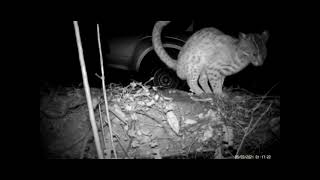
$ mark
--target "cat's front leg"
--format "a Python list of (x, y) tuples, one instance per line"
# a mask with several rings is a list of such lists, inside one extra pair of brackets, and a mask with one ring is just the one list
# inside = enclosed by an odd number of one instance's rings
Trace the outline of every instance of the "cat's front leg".
[(199, 81), (199, 83), (201, 87), (204, 91), (205, 93), (210, 94), (212, 93), (211, 89), (208, 84), (208, 78), (206, 72), (206, 71), (207, 70), (203, 69), (200, 74)]
[(222, 90), (225, 77), (217, 70), (210, 70), (212, 71), (207, 71), (207, 75), (210, 83), (210, 85), (212, 89), (214, 94), (219, 96), (220, 97), (227, 97), (227, 96)]

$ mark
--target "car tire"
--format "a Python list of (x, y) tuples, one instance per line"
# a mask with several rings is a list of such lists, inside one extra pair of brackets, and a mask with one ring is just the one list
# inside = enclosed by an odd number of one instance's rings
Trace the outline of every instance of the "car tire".
[(174, 89), (178, 88), (181, 83), (181, 80), (179, 79), (174, 71), (168, 68), (163, 67), (159, 67), (159, 68), (154, 69), (153, 74), (153, 85), (157, 87), (166, 88), (170, 88)]

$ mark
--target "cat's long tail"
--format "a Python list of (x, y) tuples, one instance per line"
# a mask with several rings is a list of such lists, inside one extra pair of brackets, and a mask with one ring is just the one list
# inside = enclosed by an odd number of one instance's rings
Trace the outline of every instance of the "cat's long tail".
[(165, 50), (162, 43), (161, 38), (161, 34), (163, 27), (170, 23), (170, 21), (157, 21), (155, 25), (154, 26), (152, 34), (152, 41), (154, 49), (156, 53), (163, 62), (170, 68), (174, 70), (176, 70), (177, 65), (177, 61), (171, 58)]

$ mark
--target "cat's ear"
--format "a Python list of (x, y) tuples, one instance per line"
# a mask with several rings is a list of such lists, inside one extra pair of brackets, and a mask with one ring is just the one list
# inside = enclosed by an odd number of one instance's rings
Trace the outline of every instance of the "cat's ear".
[(269, 32), (265, 30), (261, 35), (261, 37), (265, 43), (266, 43), (269, 37)]

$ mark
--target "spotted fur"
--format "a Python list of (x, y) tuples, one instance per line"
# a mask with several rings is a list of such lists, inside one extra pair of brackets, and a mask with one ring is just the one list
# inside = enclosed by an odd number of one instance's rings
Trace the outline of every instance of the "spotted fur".
[(197, 94), (208, 93), (213, 93), (222, 96), (224, 96), (222, 89), (225, 77), (237, 73), (251, 63), (256, 66), (261, 66), (265, 60), (267, 52), (265, 45), (268, 39), (269, 35), (266, 31), (261, 34), (240, 34), (238, 39), (225, 34), (219, 30), (212, 27), (208, 28), (204, 28), (194, 33), (187, 41), (180, 52), (177, 60), (172, 59), (167, 53), (163, 47), (161, 40), (161, 34), (163, 27), (167, 25), (171, 21), (157, 21), (153, 30), (152, 38), (154, 50), (162, 61), (170, 68), (176, 71), (179, 78), (186, 80), (192, 92)]

